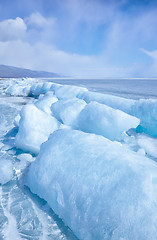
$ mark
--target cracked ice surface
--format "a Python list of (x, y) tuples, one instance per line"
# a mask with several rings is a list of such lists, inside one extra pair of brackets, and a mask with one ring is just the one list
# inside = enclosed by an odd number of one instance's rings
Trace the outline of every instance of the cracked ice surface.
[[(13, 126), (14, 119), (19, 112), (22, 106), (29, 100), (21, 97), (7, 97), (2, 96), (0, 99), (0, 163), (0, 170), (2, 166), (1, 162), (5, 166), (6, 182), (0, 182), (5, 184), (0, 184), (0, 240), (19, 240), (23, 239), (32, 240), (53, 240), (51, 239), (58, 240), (76, 239), (70, 229), (64, 226), (63, 222), (58, 218), (45, 202), (29, 192), (29, 190), (25, 187), (20, 179), (21, 175), (24, 173), (25, 169), (34, 159), (29, 153), (25, 154), (21, 151), (17, 152), (14, 146), (13, 140), (18, 130)], [(0, 180), (2, 176), (1, 173)]]
[[(0, 208), (1, 214), (1, 237), (8, 240), (13, 237), (17, 239), (76, 239), (72, 232), (64, 224), (68, 225), (80, 239), (107, 240), (131, 239), (156, 240), (157, 231), (156, 227), (157, 217), (156, 213), (157, 203), (157, 172), (156, 168), (157, 156), (157, 113), (156, 109), (157, 103), (156, 99), (135, 100), (98, 93), (93, 93), (84, 88), (64, 85), (28, 79), (13, 79), (11, 87), (7, 81), (3, 86), (1, 101), (1, 139), (0, 148), (2, 161), (12, 161), (13, 178), (7, 163), (5, 170), (8, 175), (7, 183), (1, 186), (1, 204)], [(25, 184), (35, 193), (42, 197), (45, 201), (32, 194)], [(55, 212), (63, 220), (60, 220), (49, 207), (50, 205)], [(22, 105), (26, 103), (32, 101), (20, 111)], [(9, 96), (6, 103), (5, 93)], [(27, 98), (19, 97), (20, 96), (27, 96)], [(32, 150), (37, 148), (37, 151)]]

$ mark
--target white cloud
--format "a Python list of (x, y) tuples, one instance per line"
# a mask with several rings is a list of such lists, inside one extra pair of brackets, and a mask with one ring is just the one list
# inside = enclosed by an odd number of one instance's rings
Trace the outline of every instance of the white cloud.
[(27, 27), (25, 23), (22, 18), (17, 17), (16, 19), (8, 19), (0, 22), (0, 41), (7, 41), (20, 39), (24, 37), (26, 32)]
[[(157, 74), (157, 52), (151, 52), (144, 50), (146, 54), (152, 58), (153, 63), (146, 72), (143, 62), (140, 63), (141, 58), (134, 60), (140, 46), (145, 48), (145, 44), (150, 43), (151, 38), (155, 38), (155, 32), (157, 23), (156, 10), (151, 9), (146, 12), (141, 12), (139, 15), (125, 14), (120, 9), (118, 4), (107, 4), (103, 1), (85, 0), (66, 0), (65, 2), (59, 0), (63, 6), (64, 11), (62, 10), (64, 14), (60, 14), (58, 19), (43, 16), (38, 12), (33, 13), (28, 17), (24, 19), (19, 18), (6, 20), (0, 23), (0, 63), (22, 67), (33, 69), (50, 71), (58, 73), (62, 75), (81, 77), (90, 77), (94, 78), (101, 77), (127, 77), (136, 76), (135, 74), (143, 76), (148, 75)], [(73, 53), (69, 53), (73, 47), (77, 50), (77, 45), (82, 46), (83, 52), (86, 45), (90, 44), (90, 39), (95, 39), (95, 44), (101, 44), (102, 48), (99, 54), (91, 56)], [(97, 36), (93, 30), (99, 28), (100, 25), (104, 28), (103, 38), (99, 42), (99, 30)], [(89, 26), (92, 34), (80, 34), (82, 32), (82, 22)], [(91, 44), (93, 50), (95, 46)], [(78, 47), (79, 51), (82, 49)], [(24, 40), (21, 39), (25, 36)]]
[(96, 0), (98, 1), (92, 0), (65, 0), (64, 2), (61, 0), (60, 1), (61, 7), (62, 7), (67, 10), (69, 18), (73, 18), (73, 23), (85, 22), (88, 24), (98, 25), (101, 24), (108, 23), (108, 21), (112, 20), (116, 13), (118, 8), (123, 4), (124, 4), (124, 1), (123, 0), (115, 1), (106, 1)]
[(50, 26), (54, 24), (55, 24), (56, 19), (54, 18), (46, 18), (42, 16), (39, 12), (34, 12), (36, 13), (32, 13), (29, 17), (25, 19), (26, 24), (32, 26), (32, 27), (43, 28)]
[(32, 46), (28, 43), (21, 41), (14, 41), (10, 42), (0, 42), (0, 62), (3, 62), (3, 64), (22, 67), (27, 68), (38, 70), (43, 70), (58, 73), (65, 76), (80, 77), (96, 78), (115, 77), (129, 77), (133, 69), (131, 68), (120, 68), (112, 66), (113, 67), (107, 67), (104, 60), (103, 56), (88, 56), (76, 54), (70, 54), (66, 52), (57, 49), (53, 46), (41, 43), (38, 43)]
[(149, 51), (145, 49), (141, 48), (140, 50), (145, 54), (151, 58), (152, 62), (151, 64), (147, 65), (145, 69), (144, 68), (145, 74), (145, 75), (153, 77), (157, 77), (157, 50), (151, 51)]
[(157, 50), (151, 51), (149, 51), (145, 49), (141, 48), (140, 50), (150, 57), (154, 60), (157, 61)]

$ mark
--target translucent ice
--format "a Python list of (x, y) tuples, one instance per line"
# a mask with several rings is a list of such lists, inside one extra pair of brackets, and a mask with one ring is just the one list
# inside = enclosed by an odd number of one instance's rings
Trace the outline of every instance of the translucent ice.
[(41, 144), (48, 139), (50, 133), (54, 131), (59, 128), (59, 124), (57, 120), (53, 117), (45, 113), (40, 110), (33, 104), (29, 104), (25, 106), (24, 106), (20, 113), (21, 117), (19, 125), (19, 130), (16, 136), (15, 141), (16, 146), (21, 149), (25, 151), (29, 151), (33, 153), (38, 153), (40, 148)]
[(19, 127), (19, 123), (20, 119), (21, 118), (19, 114), (15, 117), (14, 122), (15, 127)]
[(89, 92), (84, 92), (79, 94), (78, 97), (85, 100), (88, 103), (92, 102), (90, 101), (95, 101), (99, 103), (104, 104), (113, 108), (118, 109), (125, 112), (129, 114), (131, 114), (131, 109), (132, 105), (137, 101), (130, 99), (124, 99), (124, 98), (111, 95), (87, 91)]
[(132, 110), (132, 115), (136, 116), (141, 119), (140, 128), (139, 126), (138, 130), (146, 133), (152, 136), (157, 137), (157, 110), (156, 112), (157, 106), (157, 100), (155, 99), (141, 99), (137, 101), (136, 102), (132, 107), (131, 112)]
[(79, 239), (90, 240), (94, 240), (111, 239), (115, 240), (120, 239), (146, 239), (144, 240), (156, 239), (157, 233), (156, 225), (157, 221), (157, 167), (156, 163), (147, 158), (128, 149), (116, 142), (112, 142), (104, 137), (73, 130), (59, 130), (54, 132), (42, 146), (36, 161), (31, 164), (26, 181), (31, 190), (47, 201), (51, 207), (64, 221), (73, 231)]
[(85, 101), (75, 98), (72, 99), (60, 100), (57, 102), (53, 104), (52, 103), (51, 110), (53, 115), (60, 121), (67, 125), (72, 126), (76, 126), (77, 122), (77, 118), (82, 109), (84, 108), (86, 104)]
[(0, 161), (0, 184), (4, 184), (8, 182), (12, 179), (13, 175), (13, 166), (11, 161), (9, 160), (4, 160), (3, 157)]
[(143, 99), (137, 100), (127, 99), (111, 95), (104, 94), (92, 92), (87, 91), (89, 92), (84, 92), (79, 94), (78, 97), (85, 100), (88, 103), (92, 101), (95, 101), (104, 104), (113, 108), (118, 109), (136, 117), (140, 119), (141, 120), (140, 125), (137, 130), (144, 132), (151, 135), (152, 136), (157, 137), (157, 110), (156, 112), (157, 104), (157, 100), (155, 99)]
[(56, 88), (55, 95), (60, 99), (64, 99), (77, 97), (80, 94), (84, 92), (88, 91), (86, 88), (74, 86), (66, 85), (62, 85), (62, 86), (57, 89)]
[(50, 108), (52, 104), (58, 101), (58, 100), (52, 93), (52, 92), (50, 93), (48, 95), (48, 93), (44, 96), (39, 99), (39, 100), (34, 103), (36, 107), (45, 112), (46, 113), (51, 114), (51, 112)]
[(41, 94), (45, 94), (47, 92), (51, 90), (52, 83), (48, 82), (42, 83), (42, 82), (37, 84), (33, 84), (30, 89), (30, 93), (34, 96), (37, 97)]
[(111, 140), (121, 140), (123, 131), (124, 132), (131, 128), (135, 128), (139, 125), (140, 121), (140, 120), (117, 109), (114, 109), (103, 104), (101, 104), (96, 102), (92, 102), (88, 104), (84, 108), (79, 115), (78, 120), (78, 128), (83, 131), (86, 132), (93, 133), (105, 136)]

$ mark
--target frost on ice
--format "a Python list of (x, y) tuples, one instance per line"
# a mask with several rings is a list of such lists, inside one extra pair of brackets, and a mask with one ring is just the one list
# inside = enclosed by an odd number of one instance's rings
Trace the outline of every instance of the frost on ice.
[(156, 163), (124, 147), (120, 144), (109, 140), (103, 137), (74, 130), (64, 130), (55, 131), (50, 137), (49, 140), (42, 145), (40, 152), (35, 162), (31, 164), (27, 177), (27, 183), (31, 190), (47, 201), (52, 208), (74, 232), (80, 239), (154, 239), (157, 235), (157, 230), (156, 226), (157, 220), (157, 173), (157, 167)]

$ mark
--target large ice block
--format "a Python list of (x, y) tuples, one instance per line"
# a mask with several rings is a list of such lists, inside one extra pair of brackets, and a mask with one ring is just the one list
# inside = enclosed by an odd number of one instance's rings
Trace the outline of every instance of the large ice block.
[(58, 129), (60, 124), (59, 123), (55, 118), (45, 113), (40, 110), (33, 104), (29, 104), (25, 106), (24, 106), (20, 113), (21, 117), (19, 124), (19, 130), (17, 134), (15, 140), (15, 146), (25, 151), (28, 151), (34, 153), (38, 153), (40, 148), (41, 144), (48, 139), (50, 133), (51, 133), (57, 129)]
[(128, 149), (117, 142), (113, 142), (101, 136), (85, 133), (75, 130), (64, 130), (56, 130), (43, 145), (37, 158), (30, 166), (26, 179), (26, 184), (30, 187), (31, 191), (37, 194), (42, 198), (46, 200), (51, 207), (73, 231), (79, 239), (90, 240), (95, 240), (110, 239), (114, 240), (127, 239), (146, 239), (144, 240), (156, 239), (157, 233), (157, 229), (156, 225), (157, 221), (157, 166), (155, 162)]
[(140, 120), (117, 109), (114, 109), (106, 105), (95, 102), (90, 102), (92, 103), (87, 104), (83, 110), (81, 112), (78, 117), (78, 128), (83, 131), (85, 132), (94, 133), (99, 135), (103, 135), (111, 140), (121, 140), (122, 138), (122, 133), (127, 130), (131, 128), (135, 128), (139, 125), (140, 121)]
[(38, 100), (34, 103), (36, 107), (46, 113), (51, 114), (51, 112), (50, 108), (52, 104), (58, 101), (58, 100), (55, 95), (54, 96), (52, 92), (46, 92), (48, 93), (43, 96)]
[(81, 111), (85, 106), (86, 105), (85, 101), (75, 98), (71, 98), (73, 99), (66, 99), (60, 100), (57, 102), (51, 105), (51, 110), (53, 115), (60, 121), (66, 125), (68, 125), (74, 127), (77, 125), (77, 119)]

